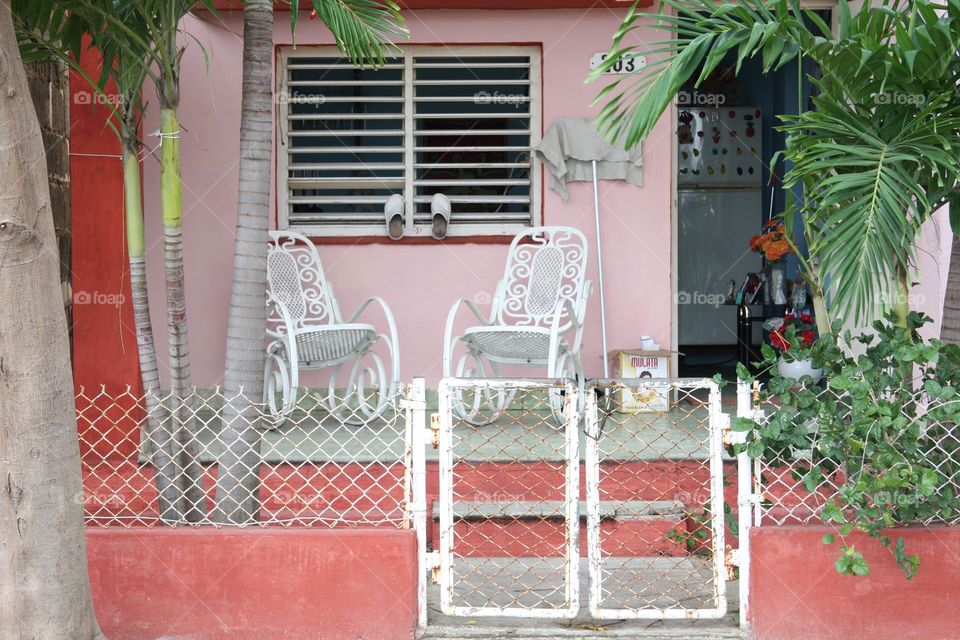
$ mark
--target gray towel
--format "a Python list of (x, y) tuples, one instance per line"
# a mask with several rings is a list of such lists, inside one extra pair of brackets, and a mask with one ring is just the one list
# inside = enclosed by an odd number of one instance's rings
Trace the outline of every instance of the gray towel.
[(625, 180), (637, 186), (642, 186), (642, 157), (640, 144), (628, 152), (620, 146), (611, 145), (598, 130), (592, 119), (584, 118), (562, 118), (555, 121), (545, 134), (540, 144), (533, 149), (545, 163), (551, 175), (550, 186), (566, 201), (568, 197), (566, 183), (572, 181), (592, 181), (592, 161), (597, 160), (597, 179)]

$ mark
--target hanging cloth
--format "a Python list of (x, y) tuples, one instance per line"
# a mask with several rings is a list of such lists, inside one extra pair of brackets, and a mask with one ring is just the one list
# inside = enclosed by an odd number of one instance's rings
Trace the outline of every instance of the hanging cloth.
[(624, 180), (639, 187), (642, 186), (642, 157), (640, 144), (628, 151), (619, 146), (610, 145), (590, 118), (560, 118), (553, 123), (534, 150), (545, 164), (550, 174), (550, 186), (566, 201), (568, 197), (566, 183), (573, 181), (592, 181), (594, 177), (592, 163), (596, 161), (598, 179)]

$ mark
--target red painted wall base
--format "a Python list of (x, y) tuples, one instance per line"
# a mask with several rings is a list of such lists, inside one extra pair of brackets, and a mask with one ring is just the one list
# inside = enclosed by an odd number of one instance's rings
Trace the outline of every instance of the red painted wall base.
[(90, 572), (97, 618), (107, 638), (117, 640), (187, 639), (194, 640), (315, 639), (334, 640), (405, 640), (414, 636), (416, 621), (416, 539), (412, 530), (226, 529), (91, 529), (86, 531)]
[(920, 570), (909, 582), (896, 565), (891, 554), (876, 540), (860, 535), (847, 537), (869, 563), (871, 575), (863, 577), (842, 576), (835, 571), (834, 564), (839, 552), (838, 545), (823, 545), (821, 539), (831, 529), (819, 526), (790, 527), (757, 527), (751, 531), (751, 617), (756, 640), (851, 640), (865, 638), (873, 640), (951, 640), (960, 637), (960, 625), (955, 612), (960, 597), (960, 528), (935, 527), (898, 529), (887, 532), (894, 541), (899, 536), (904, 537), (907, 554), (920, 554)]

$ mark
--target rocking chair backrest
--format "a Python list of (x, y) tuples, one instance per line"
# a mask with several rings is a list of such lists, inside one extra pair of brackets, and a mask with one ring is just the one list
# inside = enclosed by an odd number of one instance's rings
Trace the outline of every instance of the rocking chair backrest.
[[(532, 228), (516, 236), (511, 244), (501, 288), (497, 317), (500, 324), (550, 327), (557, 305), (562, 300), (569, 300), (576, 311), (586, 293), (585, 288), (588, 250), (585, 236), (575, 228), (554, 226)], [(564, 307), (561, 318), (561, 331), (566, 331), (572, 320)]]
[[(271, 231), (267, 255), (267, 270), (268, 302), (277, 302), (285, 306), (296, 329), (306, 325), (339, 323), (339, 310), (325, 277), (316, 247), (305, 235), (291, 231)], [(272, 307), (268, 312), (268, 327), (275, 330), (283, 328), (282, 317), (276, 307)]]

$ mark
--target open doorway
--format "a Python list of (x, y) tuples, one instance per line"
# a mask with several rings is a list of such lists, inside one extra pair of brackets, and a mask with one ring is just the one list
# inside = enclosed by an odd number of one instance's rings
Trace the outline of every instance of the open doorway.
[[(709, 377), (717, 373), (734, 380), (737, 362), (759, 360), (759, 346), (766, 337), (763, 320), (784, 315), (792, 306), (791, 295), (796, 289), (800, 301), (805, 286), (799, 279), (797, 258), (789, 254), (777, 262), (782, 278), (772, 272), (770, 261), (750, 249), (752, 237), (762, 233), (767, 222), (786, 207), (786, 194), (781, 184), (784, 171), (783, 162), (771, 163), (785, 144), (785, 135), (777, 130), (779, 114), (796, 114), (801, 104), (805, 109), (812, 88), (809, 78), (815, 70), (809, 61), (797, 61), (764, 75), (760, 60), (746, 61), (737, 72), (734, 58), (725, 62), (695, 90), (691, 83), (678, 94), (675, 166), (677, 191), (676, 259), (677, 271), (677, 338), (680, 376)], [(830, 11), (822, 11), (821, 16), (829, 23)]]

